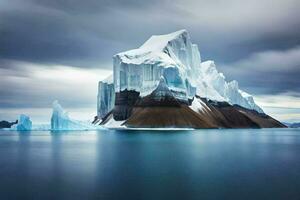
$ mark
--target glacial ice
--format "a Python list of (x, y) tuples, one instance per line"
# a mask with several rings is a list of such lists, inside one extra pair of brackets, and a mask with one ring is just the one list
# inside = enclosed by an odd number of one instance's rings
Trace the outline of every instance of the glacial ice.
[(195, 61), (200, 61), (200, 54), (195, 50), (199, 49), (190, 41), (188, 33), (184, 30), (182, 30), (170, 34), (159, 36), (153, 36), (143, 44), (140, 48), (121, 53), (114, 56), (114, 79), (115, 91), (118, 92), (126, 89), (138, 91), (142, 97), (149, 94), (155, 89), (159, 82), (161, 76), (163, 75), (170, 89), (174, 94), (175, 97), (182, 100), (186, 100), (194, 95), (195, 89), (190, 82), (189, 76), (194, 76), (193, 70), (199, 67)]
[(97, 115), (99, 119), (101, 119), (109, 112), (113, 109), (115, 101), (115, 93), (113, 81), (113, 76), (111, 75), (106, 79), (98, 83), (98, 87), (97, 104)]
[(18, 123), (16, 127), (17, 131), (28, 131), (32, 129), (32, 122), (29, 117), (29, 116), (23, 114), (22, 113), (19, 117)]
[(216, 67), (213, 61), (201, 62), (201, 57), (197, 45), (192, 43), (189, 35), (186, 30), (181, 30), (165, 35), (155, 35), (151, 37), (139, 48), (117, 54), (113, 57), (114, 73), (114, 88), (116, 93), (125, 89), (139, 91), (141, 96), (145, 96), (151, 93), (157, 86), (162, 75), (164, 77), (169, 88), (177, 99), (186, 101), (193, 98), (196, 94), (211, 100), (222, 101), (226, 101), (232, 104), (237, 104), (247, 108), (256, 110), (259, 112), (264, 112), (261, 108), (255, 104), (252, 96), (239, 89), (237, 81), (227, 82), (224, 75), (218, 72)]
[(166, 81), (163, 75), (160, 79), (159, 83), (157, 87), (152, 93), (153, 95), (155, 100), (160, 101), (170, 96), (173, 97), (173, 95), (168, 86), (167, 85)]
[[(225, 101), (233, 105), (236, 104), (244, 107), (250, 109), (255, 110), (263, 114), (263, 110), (260, 107), (256, 105), (252, 96), (245, 92), (239, 89), (238, 82), (234, 80), (230, 82), (226, 82), (224, 74), (218, 72), (215, 63), (212, 61), (201, 62), (201, 70), (200, 77), (199, 81), (197, 85), (197, 95), (213, 100), (221, 101)], [(204, 93), (200, 91), (204, 91)]]
[(53, 110), (51, 120), (51, 129), (52, 131), (71, 130), (88, 130), (99, 129), (99, 126), (93, 125), (89, 123), (75, 120), (70, 118), (67, 112), (64, 111), (62, 107), (58, 102), (59, 101), (54, 101), (53, 104)]

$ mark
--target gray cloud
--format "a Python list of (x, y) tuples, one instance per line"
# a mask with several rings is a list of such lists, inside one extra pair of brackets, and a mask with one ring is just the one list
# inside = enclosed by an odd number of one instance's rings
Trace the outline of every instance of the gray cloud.
[(242, 87), (248, 89), (250, 92), (258, 94), (274, 94), (293, 91), (295, 95), (300, 93), (300, 81), (298, 77), (300, 77), (300, 46), (286, 50), (272, 50), (255, 53), (245, 59), (240, 60), (225, 66), (220, 66), (220, 70), (224, 72), (226, 76), (230, 79), (237, 79)]
[[(209, 1), (151, 0), (147, 1), (131, 0), (91, 0), (87, 1), (75, 0), (2, 0), (0, 4), (0, 59), (1, 85), (0, 92), (1, 98), (0, 107), (42, 107), (48, 105), (51, 101), (50, 96), (65, 100), (66, 104), (75, 106), (95, 103), (94, 99), (95, 91), (91, 90), (85, 97), (79, 95), (76, 86), (61, 80), (57, 83), (52, 80), (50, 85), (35, 77), (31, 74), (39, 69), (59, 69), (56, 65), (66, 65), (89, 70), (106, 69), (112, 69), (112, 56), (116, 53), (138, 47), (153, 34), (163, 34), (184, 28), (188, 30), (194, 43), (199, 45), (203, 60), (214, 59), (229, 79), (237, 79), (242, 87), (254, 94), (274, 94), (289, 91), (299, 93), (299, 57), (298, 53), (300, 42), (300, 2), (296, 0), (272, 0), (250, 1), (231, 0), (227, 1), (213, 0)], [(61, 89), (58, 83), (65, 84)], [(17, 98), (21, 96), (23, 101)]]
[[(107, 70), (89, 69), (83, 69), (66, 66), (56, 65), (43, 65), (10, 60), (5, 60), (6, 65), (12, 68), (0, 68), (1, 79), (0, 80), (0, 92), (1, 96), (0, 101), (0, 108), (33, 108), (31, 107), (40, 108), (51, 107), (51, 103), (56, 99), (61, 101), (67, 107), (95, 107), (96, 102), (97, 88), (98, 81), (107, 77), (112, 72)], [(0, 61), (0, 67), (2, 62)]]
[(199, 44), (203, 57), (226, 63), (245, 57), (254, 52), (270, 49), (282, 49), (299, 44), (300, 24), (299, 1), (290, 0), (286, 1), (279, 0), (275, 1), (266, 0), (257, 2), (253, 1), (244, 2), (233, 0), (224, 2), (216, 1), (196, 1), (192, 0), (184, 1), (160, 1), (156, 0), (146, 1), (129, 0), (125, 1), (117, 0), (98, 0), (82, 1), (49, 0), (13, 1), (5, 0), (0, 11), (0, 47), (1, 57), (5, 58), (45, 63), (58, 63), (76, 66), (97, 67), (99, 62), (109, 62), (114, 53), (141, 45), (150, 35), (165, 33), (184, 28), (189, 30), (195, 43)]

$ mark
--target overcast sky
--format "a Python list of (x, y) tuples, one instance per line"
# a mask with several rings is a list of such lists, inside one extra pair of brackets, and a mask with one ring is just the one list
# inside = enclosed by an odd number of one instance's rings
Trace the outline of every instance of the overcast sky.
[(31, 115), (36, 120), (49, 119), (51, 102), (57, 98), (75, 117), (89, 118), (95, 115), (96, 109), (97, 82), (111, 73), (112, 69), (112, 56), (119, 52), (138, 47), (153, 34), (163, 34), (182, 29), (187, 29), (194, 43), (198, 44), (203, 60), (214, 60), (219, 70), (224, 73), (228, 80), (237, 80), (242, 89), (254, 95), (260, 105), (270, 114), (284, 121), (300, 121), (300, 11), (300, 0), (261, 0), (257, 1), (223, 0), (211, 0), (207, 1), (191, 0), (150, 0), (146, 1), (134, 0), (0, 0), (0, 7), (0, 119), (15, 119), (20, 112)]

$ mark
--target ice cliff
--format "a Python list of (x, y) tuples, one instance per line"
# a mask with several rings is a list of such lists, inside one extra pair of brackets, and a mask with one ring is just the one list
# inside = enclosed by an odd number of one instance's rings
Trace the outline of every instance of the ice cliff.
[(98, 85), (97, 105), (97, 115), (99, 119), (101, 119), (109, 112), (113, 109), (115, 101), (115, 93), (113, 81), (113, 75), (110, 76), (104, 80), (99, 82)]
[(214, 61), (207, 61), (201, 63), (200, 72), (198, 75), (197, 89), (197, 93), (199, 96), (207, 98), (211, 100), (221, 101), (225, 101), (233, 105), (237, 104), (243, 107), (263, 113), (263, 110), (259, 106), (255, 104), (253, 97), (249, 94), (239, 89), (238, 82), (234, 80), (230, 82), (226, 82), (224, 74), (218, 72)]
[[(264, 111), (254, 103), (253, 97), (240, 89), (236, 81), (227, 82), (224, 75), (218, 72), (216, 67), (213, 61), (201, 62), (200, 52), (197, 45), (192, 43), (189, 35), (186, 30), (181, 30), (176, 32), (164, 35), (155, 35), (151, 37), (139, 48), (117, 54), (113, 57), (114, 75), (114, 89), (117, 93), (125, 90), (130, 91), (135, 91), (139, 92), (141, 97), (148, 95), (157, 87), (161, 76), (163, 76), (167, 85), (175, 98), (179, 100), (189, 102), (196, 94), (202, 97), (217, 101), (225, 101), (231, 104), (236, 104), (260, 112)], [(111, 109), (110, 104), (112, 101), (106, 105), (106, 100), (112, 100), (106, 93), (110, 93), (112, 91), (103, 85), (103, 91), (99, 92), (104, 94), (104, 98), (100, 101), (104, 108), (98, 109), (103, 113)]]
[(86, 122), (78, 121), (70, 118), (67, 112), (65, 112), (61, 105), (57, 102), (59, 101), (54, 101), (53, 104), (53, 108), (51, 120), (51, 129), (52, 131), (71, 130), (91, 130), (99, 128), (100, 127), (95, 126), (90, 123)]

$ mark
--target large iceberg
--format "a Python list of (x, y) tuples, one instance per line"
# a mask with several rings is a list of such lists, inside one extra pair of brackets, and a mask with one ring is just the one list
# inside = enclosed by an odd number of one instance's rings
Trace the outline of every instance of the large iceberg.
[(71, 130), (88, 130), (99, 129), (99, 126), (93, 125), (91, 123), (87, 122), (78, 121), (70, 118), (67, 112), (65, 112), (61, 105), (57, 102), (59, 101), (54, 101), (53, 104), (53, 110), (51, 120), (51, 129), (52, 131)]
[(213, 61), (201, 62), (201, 57), (197, 45), (192, 43), (189, 35), (186, 30), (181, 30), (170, 34), (162, 35), (156, 35), (151, 37), (139, 48), (117, 54), (113, 57), (114, 73), (114, 86), (115, 92), (128, 91), (138, 91), (141, 97), (148, 95), (157, 87), (161, 76), (163, 76), (170, 90), (175, 98), (181, 101), (186, 102), (193, 99), (196, 94), (207, 99), (218, 101), (226, 101), (232, 104), (237, 104), (246, 108), (252, 109), (260, 112), (264, 112), (261, 108), (255, 104), (252, 96), (239, 89), (237, 81), (226, 82), (224, 74), (218, 72)]
[(16, 127), (17, 131), (30, 131), (32, 128), (32, 122), (29, 117), (29, 116), (23, 114), (22, 113), (19, 117), (18, 123)]
[(110, 76), (104, 80), (99, 82), (98, 85), (97, 105), (97, 116), (100, 120), (101, 119), (109, 112), (113, 109), (115, 101), (115, 93), (113, 81), (113, 77), (112, 75)]
[(114, 65), (114, 79), (115, 91), (117, 92), (125, 90), (125, 89), (139, 91), (141, 96), (145, 96), (151, 93), (155, 89), (159, 82), (161, 76), (164, 76), (168, 86), (176, 98), (182, 100), (187, 100), (195, 95), (196, 88), (192, 86), (191, 82), (197, 78), (194, 75), (196, 70), (199, 70), (200, 56), (197, 45), (192, 44), (188, 34), (184, 29), (170, 34), (158, 36), (153, 36), (143, 44), (140, 48), (117, 54), (113, 57)]

